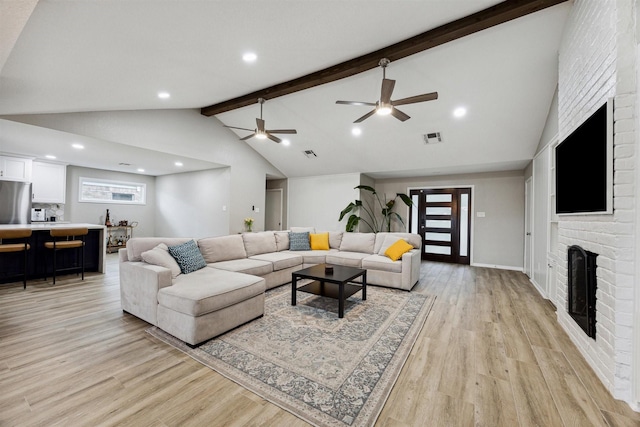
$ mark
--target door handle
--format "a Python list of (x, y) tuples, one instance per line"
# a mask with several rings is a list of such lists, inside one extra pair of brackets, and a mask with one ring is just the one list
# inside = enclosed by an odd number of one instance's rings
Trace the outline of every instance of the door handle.
[(531, 235), (531, 232), (527, 232), (526, 235), (529, 236)]

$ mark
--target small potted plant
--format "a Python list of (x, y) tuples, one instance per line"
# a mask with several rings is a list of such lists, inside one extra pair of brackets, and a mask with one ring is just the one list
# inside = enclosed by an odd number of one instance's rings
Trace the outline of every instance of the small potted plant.
[(252, 232), (252, 228), (254, 220), (253, 218), (249, 217), (248, 217), (244, 219), (244, 223), (246, 231), (248, 232)]

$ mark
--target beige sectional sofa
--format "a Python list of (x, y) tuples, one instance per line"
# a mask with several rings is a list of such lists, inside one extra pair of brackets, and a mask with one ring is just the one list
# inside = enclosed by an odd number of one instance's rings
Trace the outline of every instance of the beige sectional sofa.
[[(421, 239), (419, 235), (407, 233), (357, 233), (329, 232), (329, 250), (290, 250), (288, 231), (268, 231), (198, 239), (182, 238), (133, 238), (128, 241), (127, 246), (119, 251), (119, 271), (122, 309), (160, 328), (191, 345), (198, 344), (263, 315), (265, 290), (291, 282), (291, 272), (321, 263), (367, 268), (367, 283), (410, 291), (419, 279)], [(185, 274), (181, 273), (180, 267), (166, 250), (169, 246), (174, 247), (191, 241), (195, 241), (207, 267)], [(415, 248), (403, 254), (400, 260), (394, 261), (384, 255), (385, 248), (401, 238)], [(314, 232), (312, 228), (294, 230)]]

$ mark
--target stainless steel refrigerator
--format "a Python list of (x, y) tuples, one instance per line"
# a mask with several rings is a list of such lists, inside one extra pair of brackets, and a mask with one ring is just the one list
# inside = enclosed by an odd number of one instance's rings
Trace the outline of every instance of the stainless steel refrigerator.
[(25, 182), (0, 180), (0, 224), (31, 224), (32, 193), (32, 184)]

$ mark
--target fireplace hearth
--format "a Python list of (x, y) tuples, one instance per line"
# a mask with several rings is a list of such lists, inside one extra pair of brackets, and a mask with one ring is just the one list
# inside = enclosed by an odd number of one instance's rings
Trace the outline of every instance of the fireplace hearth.
[(568, 248), (568, 313), (580, 327), (584, 330), (587, 335), (595, 340), (596, 336), (596, 291), (597, 287), (596, 270), (596, 262), (597, 254), (585, 250), (579, 246), (574, 245)]

